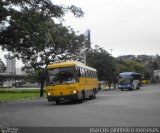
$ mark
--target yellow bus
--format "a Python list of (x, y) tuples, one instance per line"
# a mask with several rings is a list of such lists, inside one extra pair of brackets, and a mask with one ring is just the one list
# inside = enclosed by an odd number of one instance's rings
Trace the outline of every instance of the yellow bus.
[(47, 98), (49, 102), (52, 101), (56, 101), (56, 104), (58, 104), (63, 100), (75, 100), (80, 102), (81, 104), (85, 98), (95, 99), (96, 98), (96, 94), (99, 88), (99, 85), (97, 77), (97, 73), (96, 69), (90, 67), (83, 64), (83, 63), (75, 61), (67, 61), (65, 62), (52, 64), (48, 65), (48, 78), (47, 82), (46, 87)]

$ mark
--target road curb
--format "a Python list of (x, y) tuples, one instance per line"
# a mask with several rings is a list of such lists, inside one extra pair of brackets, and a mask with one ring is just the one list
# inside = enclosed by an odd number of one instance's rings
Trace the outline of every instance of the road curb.
[(14, 100), (10, 100), (0, 101), (0, 103), (6, 103), (13, 102), (26, 101), (35, 100), (42, 99), (46, 99), (46, 97), (40, 97), (36, 98), (30, 98), (22, 99)]
[(117, 88), (113, 88), (109, 89), (102, 89), (99, 91), (103, 92), (106, 91), (104, 92), (111, 91), (115, 91), (120, 89)]

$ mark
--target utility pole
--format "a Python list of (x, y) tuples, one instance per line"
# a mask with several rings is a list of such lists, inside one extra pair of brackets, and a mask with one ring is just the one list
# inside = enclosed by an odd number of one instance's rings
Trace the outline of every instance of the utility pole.
[(86, 65), (86, 56), (88, 48), (85, 46), (80, 52), (79, 54), (83, 56), (83, 60), (85, 65)]
[(85, 50), (84, 52), (84, 63), (86, 66), (86, 55), (87, 57), (86, 53), (87, 54)]
[(87, 61), (86, 60), (87, 55), (87, 51), (90, 47), (90, 29), (89, 29), (85, 31), (87, 32), (84, 33), (85, 39), (86, 37), (86, 42), (84, 50), (84, 51), (83, 57), (84, 61), (85, 66)]

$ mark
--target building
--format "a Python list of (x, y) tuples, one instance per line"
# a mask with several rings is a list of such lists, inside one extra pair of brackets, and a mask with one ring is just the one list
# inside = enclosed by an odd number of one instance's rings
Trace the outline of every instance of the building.
[(154, 77), (158, 77), (156, 76), (160, 77), (160, 70), (154, 70)]
[(15, 58), (11, 57), (11, 55), (9, 54), (7, 55), (5, 55), (6, 61), (6, 73), (8, 73), (12, 75), (15, 75), (16, 73), (16, 62)]
[(22, 67), (18, 67), (20, 68), (16, 68), (16, 75), (26, 75), (26, 71), (24, 71), (23, 72)]
[[(35, 74), (34, 70), (29, 70), (33, 73), (32, 74), (29, 78), (29, 76), (27, 76), (27, 72), (21, 68), (16, 68), (16, 59), (14, 58), (12, 58), (10, 54), (6, 55), (5, 54), (6, 62), (6, 71), (4, 72), (0, 72), (0, 87), (15, 87), (13, 88), (18, 87), (39, 87), (39, 83), (36, 78), (34, 81), (34, 79)], [(32, 79), (33, 76), (33, 81)]]

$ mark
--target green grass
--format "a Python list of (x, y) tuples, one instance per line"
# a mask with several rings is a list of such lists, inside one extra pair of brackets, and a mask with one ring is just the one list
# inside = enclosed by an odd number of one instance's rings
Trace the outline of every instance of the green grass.
[(40, 91), (37, 89), (0, 89), (0, 93), (36, 93)]
[(11, 89), (0, 89), (0, 101), (8, 101), (22, 99), (37, 98), (39, 97), (39, 90), (19, 90), (13, 89), (15, 90)]

